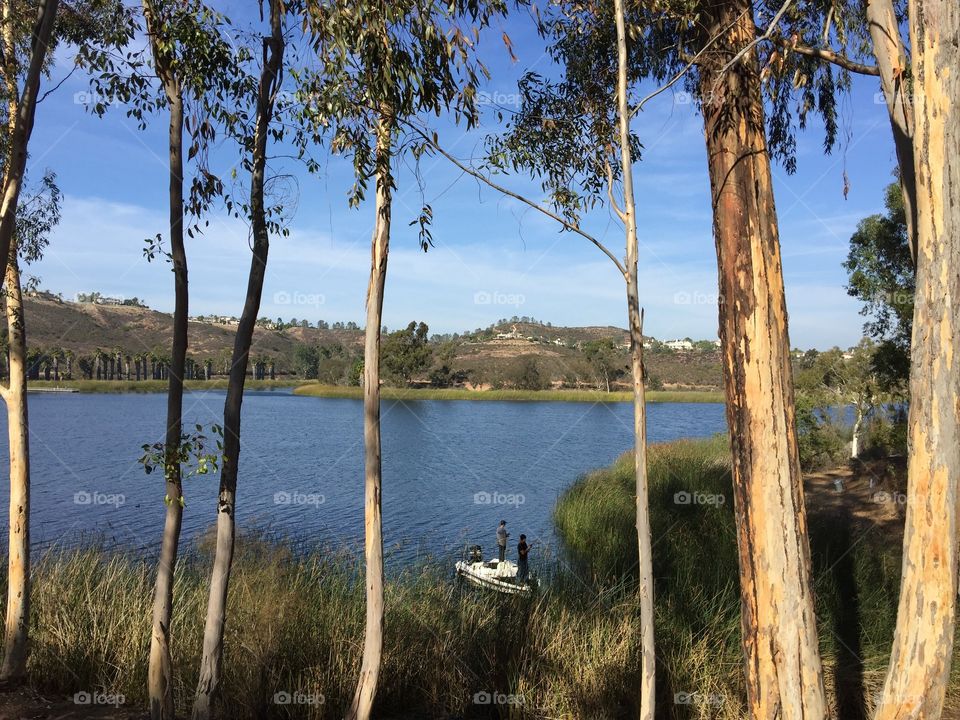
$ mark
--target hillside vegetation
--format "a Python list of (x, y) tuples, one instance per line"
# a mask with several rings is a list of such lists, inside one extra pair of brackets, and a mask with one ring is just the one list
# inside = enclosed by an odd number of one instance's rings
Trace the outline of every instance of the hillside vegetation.
[[(515, 322), (506, 320), (461, 334), (427, 336), (428, 330), (424, 323), (389, 333), (384, 339), (385, 382), (400, 387), (431, 386), (441, 388), (540, 390), (556, 388), (626, 391), (629, 387), (627, 331), (612, 326), (558, 327), (525, 319)], [(136, 305), (107, 305), (61, 301), (44, 292), (24, 300), (30, 328), (28, 340), (34, 379), (70, 376), (72, 380), (96, 379), (96, 353), (111, 359), (120, 354), (120, 368), (104, 366), (103, 379), (126, 380), (125, 364), (131, 364), (131, 379), (135, 379), (135, 357), (148, 357), (162, 365), (171, 343), (172, 316)], [(357, 385), (362, 365), (363, 330), (352, 324), (315, 327), (302, 321), (295, 325), (263, 321), (254, 332), (251, 359), (273, 369), (273, 374), (293, 380), (318, 380), (325, 385)], [(697, 343), (691, 350), (673, 350), (651, 338), (646, 353), (647, 383), (651, 389), (713, 391), (722, 389), (718, 351), (712, 343)], [(200, 374), (209, 360), (213, 377), (226, 374), (236, 327), (210, 320), (189, 322), (189, 354)]]

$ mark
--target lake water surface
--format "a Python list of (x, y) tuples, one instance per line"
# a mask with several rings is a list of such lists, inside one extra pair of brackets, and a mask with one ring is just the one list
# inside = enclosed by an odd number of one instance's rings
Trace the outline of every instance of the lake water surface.
[[(626, 403), (427, 401), (383, 401), (383, 523), (388, 562), (396, 566), (424, 556), (444, 557), (458, 552), (469, 542), (492, 548), (496, 523), (505, 518), (514, 540), (520, 533), (553, 545), (551, 513), (558, 496), (584, 472), (607, 465), (632, 446), (632, 404)], [(150, 553), (158, 545), (164, 514), (162, 477), (146, 474), (138, 462), (143, 444), (163, 440), (166, 396), (161, 394), (35, 394), (30, 395), (33, 542), (41, 548), (56, 543), (71, 546), (94, 537), (106, 544)], [(297, 397), (286, 391), (248, 392), (244, 399), (237, 509), (238, 524), (361, 554), (363, 546), (363, 457), (361, 400)], [(648, 433), (651, 442), (713, 435), (726, 429), (723, 405), (666, 403), (649, 406)], [(184, 538), (193, 539), (214, 524), (218, 476), (190, 477), (185, 486)], [(183, 412), (187, 423), (222, 423), (223, 390), (186, 393)], [(6, 413), (1, 414), (0, 462), (7, 463)], [(7, 506), (8, 484), (5, 470), (0, 481), (0, 502)]]

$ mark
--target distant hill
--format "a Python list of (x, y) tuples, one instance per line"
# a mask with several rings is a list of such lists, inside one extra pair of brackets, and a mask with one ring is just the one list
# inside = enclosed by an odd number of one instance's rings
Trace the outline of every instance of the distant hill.
[[(617, 327), (555, 327), (532, 322), (506, 322), (481, 330), (433, 341), (435, 367), (446, 365), (472, 386), (509, 387), (532, 361), (545, 383), (590, 386), (597, 384), (596, 374), (582, 349), (584, 344), (596, 340), (611, 341), (615, 358), (625, 373), (628, 368), (628, 333)], [(172, 316), (145, 307), (69, 302), (44, 293), (25, 298), (28, 346), (33, 352), (70, 351), (78, 358), (92, 355), (98, 350), (126, 355), (153, 353), (161, 357), (168, 355), (172, 332)], [(342, 365), (346, 368), (362, 355), (363, 329), (322, 329), (298, 326), (281, 329), (257, 327), (251, 355), (272, 360), (279, 375), (295, 375), (298, 367), (296, 349), (301, 345), (334, 347)], [(646, 353), (647, 380), (654, 387), (686, 389), (718, 389), (722, 383), (718, 351), (702, 349), (681, 353), (664, 348), (653, 340)], [(226, 371), (233, 345), (235, 326), (207, 321), (189, 323), (189, 355), (198, 361), (213, 360), (216, 375)], [(612, 385), (626, 388), (623, 377)], [(425, 372), (422, 382), (427, 382), (430, 372)]]

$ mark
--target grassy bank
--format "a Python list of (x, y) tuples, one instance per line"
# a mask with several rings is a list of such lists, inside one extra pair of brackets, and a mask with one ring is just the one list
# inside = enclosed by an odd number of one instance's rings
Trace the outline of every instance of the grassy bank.
[[(455, 585), (448, 569), (410, 571), (387, 586), (384, 660), (378, 695), (377, 716), (392, 718), (498, 717), (498, 710), (517, 718), (615, 718), (629, 715), (636, 685), (638, 619), (631, 599), (585, 594), (573, 578), (555, 577), (550, 590), (532, 599), (492, 596)], [(232, 581), (226, 638), (223, 718), (341, 718), (354, 690), (363, 641), (363, 577), (349, 561), (319, 553), (293, 555), (287, 547), (261, 543), (241, 543)], [(31, 684), (49, 698), (87, 691), (124, 696), (126, 708), (146, 708), (145, 686), (152, 567), (148, 563), (89, 550), (46, 557), (38, 566), (34, 588), (32, 651), (29, 671)], [(175, 684), (179, 712), (187, 715), (196, 683), (206, 599), (209, 557), (194, 557), (178, 568), (174, 626)], [(283, 704), (275, 701), (279, 692), (305, 701)], [(485, 693), (505, 703), (484, 703)]]
[[(659, 681), (724, 699), (721, 706), (679, 717), (743, 718), (738, 702), (742, 691), (738, 567), (727, 441), (723, 437), (705, 441), (682, 441), (652, 448), (649, 465), (654, 571), (656, 579), (656, 622)], [(851, 516), (818, 507), (808, 493), (808, 514), (819, 633), (826, 683), (837, 718), (866, 718), (883, 681), (896, 619), (901, 565), (900, 535), (880, 527), (858, 526)], [(580, 573), (600, 587), (635, 576), (636, 546), (633, 458), (627, 454), (609, 468), (585, 476), (560, 499), (555, 510), (556, 527)], [(953, 705), (960, 690), (960, 669), (955, 661), (949, 700)]]
[[(75, 389), (82, 393), (160, 393), (168, 391), (168, 382), (164, 380), (144, 380), (140, 381), (112, 380), (63, 380), (58, 382), (33, 380), (28, 383), (30, 389), (66, 388)], [(245, 388), (251, 390), (287, 388), (297, 385), (298, 381), (294, 379), (260, 380), (246, 379)], [(208, 381), (198, 380), (186, 380), (184, 385), (187, 390), (227, 389), (228, 378), (216, 378)]]
[[(410, 569), (387, 583), (384, 660), (375, 715), (396, 720), (417, 718), (608, 719), (635, 717), (639, 662), (639, 620), (633, 576), (636, 543), (631, 460), (626, 456), (610, 468), (585, 476), (559, 500), (554, 518), (571, 560), (541, 569), (549, 579), (531, 599), (495, 596), (455, 585), (450, 567)], [(737, 559), (726, 440), (719, 438), (654, 447), (650, 458), (656, 601), (658, 719), (738, 720), (744, 716)], [(293, 550), (288, 544), (241, 537), (232, 580), (226, 631), (223, 718), (340, 718), (352, 695), (362, 647), (364, 602), (362, 573), (351, 559), (320, 551)], [(46, 555), (35, 572), (30, 683), (51, 698), (83, 691), (124, 695), (127, 707), (144, 709), (152, 567), (149, 562), (90, 549)], [(900, 565), (895, 533), (853, 533), (848, 522), (810, 512), (817, 605), (826, 682), (837, 718), (864, 718), (881, 683), (895, 617)], [(174, 620), (175, 686), (179, 712), (186, 715), (197, 679), (210, 561), (210, 549), (202, 545), (178, 566)]]
[[(632, 392), (607, 392), (592, 390), (544, 390), (536, 391), (507, 389), (471, 390), (460, 388), (404, 388), (382, 387), (382, 398), (408, 401), (417, 400), (539, 401), (582, 402), (632, 402)], [(647, 391), (647, 402), (719, 403), (724, 401), (722, 392), (698, 391)], [(299, 395), (329, 398), (362, 398), (362, 388), (353, 386), (338, 386), (315, 383), (306, 383), (295, 388), (294, 393)]]

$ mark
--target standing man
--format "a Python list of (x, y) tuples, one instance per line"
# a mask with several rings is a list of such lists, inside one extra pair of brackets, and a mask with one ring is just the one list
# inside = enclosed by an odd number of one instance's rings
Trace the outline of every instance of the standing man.
[(499, 555), (499, 562), (504, 563), (507, 544), (507, 539), (509, 535), (506, 530), (506, 520), (501, 520), (496, 532)]
[(517, 578), (521, 583), (526, 581), (529, 573), (528, 568), (528, 561), (529, 545), (527, 544), (525, 534), (521, 534), (517, 548), (518, 556), (518, 565)]

